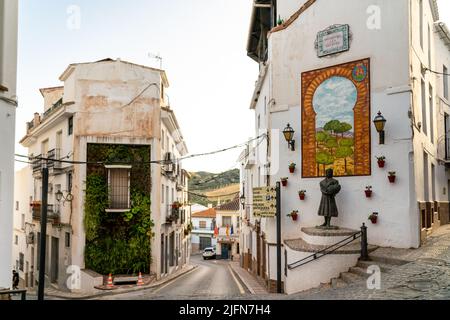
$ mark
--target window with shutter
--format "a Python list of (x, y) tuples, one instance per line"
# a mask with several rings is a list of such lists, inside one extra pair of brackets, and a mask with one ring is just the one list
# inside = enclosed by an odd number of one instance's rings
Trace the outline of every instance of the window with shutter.
[(125, 211), (129, 210), (131, 206), (130, 199), (130, 186), (131, 166), (107, 166), (108, 172), (109, 199), (109, 211)]

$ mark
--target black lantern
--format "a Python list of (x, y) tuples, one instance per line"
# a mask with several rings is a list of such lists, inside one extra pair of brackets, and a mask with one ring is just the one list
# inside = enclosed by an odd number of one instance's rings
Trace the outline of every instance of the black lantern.
[(379, 144), (381, 145), (385, 144), (385, 131), (384, 131), (387, 120), (382, 116), (381, 112), (378, 112), (378, 113), (374, 120), (373, 121), (377, 131), (379, 134)]
[(295, 132), (288, 122), (286, 129), (285, 127), (285, 129), (283, 131), (284, 136), (288, 144), (291, 151), (295, 151), (295, 145), (294, 134)]
[(245, 203), (246, 199), (244, 194), (242, 194), (240, 198), (240, 202), (243, 208), (244, 210), (245, 208)]
[(56, 199), (59, 203), (63, 198), (63, 194), (61, 190), (58, 190), (55, 195), (56, 197)]
[(65, 197), (63, 193), (61, 190), (58, 190), (55, 194), (56, 199), (58, 202), (58, 203), (62, 201), (63, 199), (63, 204), (64, 206), (65, 202), (72, 202), (73, 200), (73, 196), (69, 191), (68, 193)]

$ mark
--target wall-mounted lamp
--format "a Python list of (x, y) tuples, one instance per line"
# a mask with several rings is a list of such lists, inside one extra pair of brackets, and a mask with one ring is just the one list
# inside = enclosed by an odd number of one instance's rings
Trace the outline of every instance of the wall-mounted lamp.
[(284, 136), (288, 144), (291, 151), (295, 151), (295, 145), (294, 134), (295, 132), (288, 122), (286, 129), (285, 127), (285, 129), (283, 131)]
[(243, 208), (244, 210), (245, 208), (245, 203), (246, 199), (244, 194), (242, 194), (240, 198), (240, 202)]
[(65, 202), (71, 202), (73, 200), (73, 196), (69, 191), (65, 197), (63, 193), (61, 190), (59, 190), (55, 193), (56, 199), (58, 202), (58, 203), (62, 201), (63, 199), (63, 206)]
[(387, 120), (382, 116), (381, 112), (380, 113), (379, 111), (373, 122), (379, 135), (379, 143), (380, 145), (384, 145), (385, 143), (385, 131), (384, 131)]

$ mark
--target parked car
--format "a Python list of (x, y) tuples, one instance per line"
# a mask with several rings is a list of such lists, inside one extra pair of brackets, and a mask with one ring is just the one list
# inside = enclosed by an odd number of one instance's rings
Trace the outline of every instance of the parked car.
[(203, 258), (204, 260), (211, 259), (215, 259), (216, 257), (215, 249), (211, 247), (207, 248), (205, 248), (203, 252)]

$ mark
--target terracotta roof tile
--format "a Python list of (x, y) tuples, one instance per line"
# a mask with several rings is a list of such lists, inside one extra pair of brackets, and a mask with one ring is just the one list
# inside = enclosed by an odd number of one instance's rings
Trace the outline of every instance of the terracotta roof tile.
[(214, 208), (209, 208), (209, 209), (192, 214), (192, 218), (216, 218), (216, 209)]
[(224, 211), (239, 211), (240, 205), (240, 201), (239, 197), (236, 197), (233, 201), (226, 203), (218, 207), (217, 210)]

